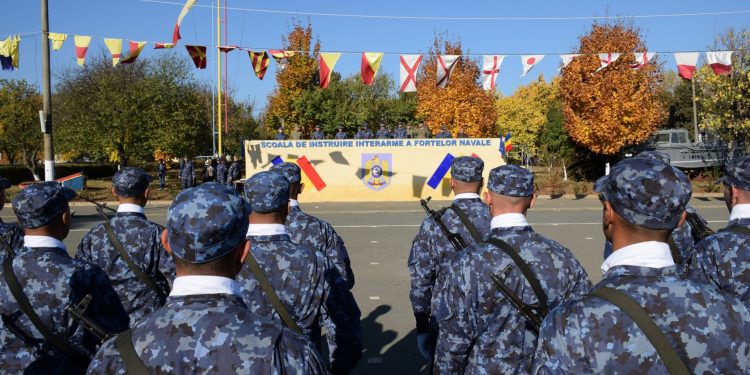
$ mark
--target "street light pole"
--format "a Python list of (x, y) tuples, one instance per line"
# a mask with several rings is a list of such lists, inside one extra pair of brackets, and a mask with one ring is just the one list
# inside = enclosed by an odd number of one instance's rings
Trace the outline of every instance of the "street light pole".
[(48, 4), (47, 0), (41, 0), (42, 49), (43, 97), (43, 117), (44, 125), (43, 129), (44, 149), (44, 161), (45, 181), (51, 181), (55, 179), (54, 166), (54, 154), (51, 107), (51, 79), (50, 68), (49, 31)]

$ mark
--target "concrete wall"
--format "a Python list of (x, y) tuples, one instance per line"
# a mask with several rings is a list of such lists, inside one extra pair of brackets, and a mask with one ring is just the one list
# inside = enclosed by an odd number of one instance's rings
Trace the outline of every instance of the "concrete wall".
[[(246, 178), (258, 172), (270, 169), (273, 160), (277, 157), (290, 162), (296, 162), (305, 156), (326, 185), (318, 191), (304, 172), (301, 180), (306, 185), (301, 200), (308, 202), (321, 202), (330, 201), (345, 202), (368, 201), (412, 201), (416, 199), (431, 196), (435, 199), (451, 197), (449, 172), (435, 190), (426, 184), (448, 153), (455, 157), (476, 155), (485, 161), (485, 182), (490, 169), (503, 163), (499, 150), (499, 139), (402, 139), (380, 140), (355, 140), (245, 141)], [(377, 177), (378, 165), (382, 171), (381, 177)]]

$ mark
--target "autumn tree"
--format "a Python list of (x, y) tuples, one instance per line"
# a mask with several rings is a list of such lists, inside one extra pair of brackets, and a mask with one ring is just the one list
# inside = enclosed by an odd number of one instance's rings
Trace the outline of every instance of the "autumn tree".
[(497, 133), (504, 135), (511, 132), (514, 146), (520, 146), (524, 148), (526, 153), (531, 156), (537, 156), (540, 150), (540, 136), (548, 121), (547, 115), (551, 107), (559, 100), (558, 85), (556, 80), (549, 84), (545, 82), (541, 74), (537, 80), (525, 86), (519, 87), (513, 95), (501, 97), (495, 103), (497, 114)]
[[(666, 112), (658, 99), (659, 89), (658, 83), (661, 71), (661, 65), (657, 59), (638, 69), (632, 69), (631, 65), (635, 63), (634, 52), (645, 52), (647, 49), (639, 30), (631, 25), (620, 21), (613, 24), (601, 24), (595, 23), (587, 34), (580, 37), (580, 45), (577, 53), (583, 55), (576, 58), (561, 72), (560, 92), (563, 100), (567, 131), (573, 140), (595, 153), (607, 155), (614, 155), (624, 146), (641, 142), (654, 132), (656, 128), (663, 124)], [(596, 71), (600, 68), (599, 53), (621, 53), (619, 59), (602, 70)]]
[(42, 146), (42, 135), (40, 127), (38, 112), (42, 107), (41, 96), (36, 87), (25, 80), (0, 80), (0, 150), (13, 162), (17, 157), (21, 157), (25, 165), (37, 181), (40, 179), (36, 166), (36, 161)]
[[(454, 135), (462, 128), (467, 135), (471, 137), (496, 136), (495, 125), (497, 119), (493, 94), (485, 92), (479, 83), (481, 73), (478, 62), (464, 54), (460, 41), (447, 41), (443, 35), (436, 35), (428, 56), (422, 63), (417, 79), (417, 115), (425, 120), (425, 123), (433, 133), (439, 132), (443, 124)], [(447, 88), (438, 88), (436, 77), (437, 55), (462, 55), (456, 65), (451, 75)]]

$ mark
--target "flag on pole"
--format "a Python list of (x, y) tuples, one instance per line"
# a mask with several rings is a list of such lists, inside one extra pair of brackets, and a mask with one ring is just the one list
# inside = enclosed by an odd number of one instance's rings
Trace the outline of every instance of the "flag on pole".
[(199, 69), (206, 69), (206, 46), (186, 45), (186, 48), (195, 65)]
[(581, 56), (581, 54), (563, 54), (565, 55), (561, 55), (562, 67), (558, 70), (561, 70), (571, 63), (573, 59), (574, 59), (579, 56)]
[(118, 65), (120, 61), (122, 54), (122, 39), (105, 38), (104, 41), (112, 57), (112, 63), (113, 67)]
[(513, 147), (511, 133), (507, 133), (505, 137), (500, 136), (500, 146), (499, 150), (502, 156), (505, 156), (507, 153), (511, 151)]
[(610, 65), (620, 57), (620, 53), (602, 53), (598, 55), (601, 66), (597, 71), (597, 72), (608, 67)]
[(297, 160), (297, 163), (301, 169), (312, 183), (318, 192), (327, 186), (314, 167), (305, 156), (303, 156)]
[(137, 58), (144, 48), (148, 42), (129, 41), (129, 54), (126, 58), (121, 61), (121, 64), (130, 64), (135, 62)]
[(711, 67), (716, 75), (730, 74), (732, 65), (731, 58), (733, 51), (719, 51), (717, 52), (706, 52), (706, 59), (708, 63)]
[(400, 55), (400, 92), (417, 92), (416, 81), (416, 75), (422, 60), (422, 55)]
[(3, 41), (0, 41), (0, 64), (3, 70), (12, 70), (19, 68), (19, 55), (18, 50), (20, 39), (18, 36), (10, 36)]
[(252, 66), (256, 77), (262, 80), (265, 74), (271, 59), (266, 51), (248, 51)]
[(158, 43), (154, 43), (154, 49), (170, 49), (174, 47), (174, 45), (173, 43), (163, 42), (156, 42)]
[(91, 40), (91, 36), (74, 35), (75, 52), (77, 61), (79, 66), (83, 66), (85, 61), (85, 57)]
[(383, 54), (382, 52), (363, 52), (361, 60), (361, 76), (363, 81), (366, 85), (371, 86), (378, 71), (382, 60)]
[(483, 86), (484, 90), (489, 91), (494, 91), (496, 87), (496, 78), (500, 71), (500, 67), (504, 59), (505, 55), (485, 55), (483, 58)]
[(436, 189), (444, 177), (449, 171), (454, 157), (452, 154), (448, 153), (446, 155), (439, 165), (430, 178), (427, 183), (432, 189)]
[(458, 61), (461, 55), (438, 55), (437, 58), (436, 86), (440, 88), (446, 88), (449, 82), (450, 76)]
[(270, 55), (271, 55), (279, 66), (279, 69), (282, 70), (286, 67), (288, 58), (293, 56), (296, 54), (294, 51), (274, 50), (269, 50)]
[(321, 52), (319, 55), (319, 66), (320, 88), (326, 88), (329, 86), (331, 75), (333, 71), (334, 67), (341, 55), (341, 53), (329, 53)]
[(523, 71), (521, 77), (523, 77), (537, 64), (543, 59), (545, 55), (522, 55), (521, 58), (523, 66)]
[(68, 37), (68, 34), (60, 33), (48, 33), (48, 37), (52, 42), (52, 49), (56, 51), (60, 49), (65, 41)]
[(197, 0), (187, 0), (184, 5), (179, 15), (173, 31), (173, 40), (171, 44), (176, 45), (179, 39), (181, 39), (180, 30), (180, 26), (183, 19), (187, 14), (192, 6), (196, 3)]
[(226, 53), (227, 53), (240, 48), (239, 46), (231, 45), (229, 46), (219, 46), (218, 48), (221, 52)]
[(683, 52), (681, 53), (674, 53), (674, 57), (676, 61), (678, 68), (678, 74), (683, 78), (687, 80), (692, 80), (696, 67), (700, 52)]
[(655, 52), (639, 52), (634, 54), (636, 62), (635, 64), (631, 64), (630, 67), (633, 69), (638, 69), (652, 62), (656, 54)]

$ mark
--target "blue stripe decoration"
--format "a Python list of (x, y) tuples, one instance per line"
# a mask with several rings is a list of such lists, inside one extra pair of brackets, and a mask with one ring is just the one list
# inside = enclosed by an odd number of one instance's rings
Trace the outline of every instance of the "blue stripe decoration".
[(271, 161), (272, 165), (277, 165), (283, 163), (283, 158), (282, 160), (281, 156), (277, 156)]
[(435, 171), (427, 183), (432, 189), (436, 189), (446, 174), (449, 172), (454, 156), (449, 153), (447, 153), (445, 157)]

